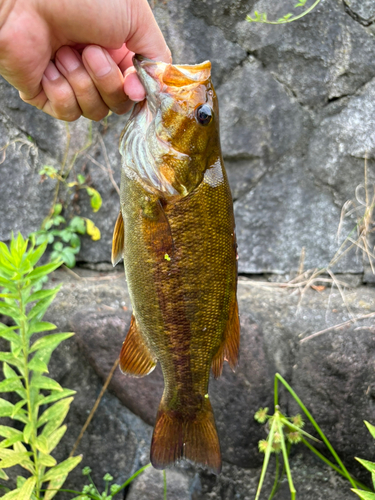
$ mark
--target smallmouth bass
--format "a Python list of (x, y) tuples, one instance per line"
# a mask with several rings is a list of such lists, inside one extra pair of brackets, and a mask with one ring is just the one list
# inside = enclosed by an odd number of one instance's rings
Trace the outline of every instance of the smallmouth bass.
[(155, 468), (162, 469), (182, 459), (186, 459), (219, 473), (221, 469), (220, 447), (208, 391), (210, 367), (215, 377), (220, 376), (225, 358), (233, 370), (237, 364), (239, 345), (239, 322), (236, 292), (237, 282), (237, 258), (233, 204), (220, 149), (218, 101), (211, 80), (211, 63), (207, 61), (196, 66), (166, 64), (135, 56), (134, 65), (148, 95), (143, 102), (136, 104), (120, 140), (120, 151), (122, 155), (121, 210), (114, 229), (112, 256), (114, 266), (123, 257), (133, 312), (130, 328), (123, 344), (120, 356), (120, 368), (124, 373), (140, 377), (149, 374), (160, 361), (165, 386), (158, 412), (151, 445), (151, 462)]

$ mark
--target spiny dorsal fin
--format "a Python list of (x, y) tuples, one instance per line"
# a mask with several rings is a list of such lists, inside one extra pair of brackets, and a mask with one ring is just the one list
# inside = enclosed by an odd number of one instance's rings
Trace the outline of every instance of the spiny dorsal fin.
[(157, 359), (151, 352), (145, 343), (143, 339), (134, 316), (132, 315), (130, 328), (123, 344), (120, 355), (120, 368), (122, 372), (137, 377), (141, 377), (150, 373), (155, 367), (157, 363)]
[(112, 253), (111, 260), (113, 266), (116, 266), (119, 261), (123, 258), (124, 246), (124, 226), (123, 217), (121, 211), (120, 211), (114, 228), (112, 244)]
[(240, 334), (240, 327), (237, 300), (231, 311), (231, 315), (226, 328), (223, 342), (218, 351), (213, 358), (211, 367), (215, 378), (218, 378), (222, 373), (224, 359), (228, 362), (232, 371), (235, 371), (238, 362)]

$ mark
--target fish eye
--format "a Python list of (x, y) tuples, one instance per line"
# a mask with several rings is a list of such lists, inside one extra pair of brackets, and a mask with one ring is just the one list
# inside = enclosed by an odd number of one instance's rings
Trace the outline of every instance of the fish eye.
[(207, 125), (211, 122), (213, 114), (213, 112), (211, 108), (208, 104), (204, 104), (199, 106), (196, 110), (196, 118), (198, 122), (202, 125), (206, 126)]

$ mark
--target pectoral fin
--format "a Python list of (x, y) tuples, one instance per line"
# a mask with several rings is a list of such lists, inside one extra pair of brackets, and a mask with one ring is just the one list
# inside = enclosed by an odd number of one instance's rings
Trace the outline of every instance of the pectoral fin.
[[(174, 248), (174, 244), (171, 229), (166, 215), (159, 199), (152, 207), (152, 216), (146, 216), (144, 220), (145, 224), (146, 240), (151, 250), (158, 258), (158, 260), (168, 259), (172, 257)], [(148, 207), (149, 212), (151, 211), (150, 207)]]
[(232, 309), (225, 333), (223, 342), (218, 351), (213, 358), (211, 367), (215, 378), (218, 378), (222, 372), (224, 360), (227, 361), (233, 372), (238, 364), (240, 332), (240, 327), (237, 301)]
[(121, 211), (120, 211), (114, 228), (112, 244), (112, 254), (111, 258), (112, 264), (115, 267), (119, 261), (123, 258), (124, 246), (124, 226), (123, 217)]
[(155, 367), (157, 363), (157, 360), (151, 352), (143, 339), (136, 321), (134, 315), (132, 315), (130, 328), (123, 344), (120, 355), (120, 368), (122, 372), (137, 377), (141, 377), (150, 373)]

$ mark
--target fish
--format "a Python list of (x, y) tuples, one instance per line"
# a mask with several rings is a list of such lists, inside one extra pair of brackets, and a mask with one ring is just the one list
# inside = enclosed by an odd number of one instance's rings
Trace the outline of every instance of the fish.
[(211, 79), (211, 63), (207, 61), (196, 65), (176, 65), (153, 61), (135, 54), (133, 61), (136, 71), (146, 91), (146, 99), (136, 104), (120, 138), (120, 152), (122, 156), (120, 203), (121, 208), (113, 233), (112, 262), (115, 266), (123, 257), (127, 283), (133, 310), (130, 327), (120, 352), (120, 367), (123, 373), (138, 377), (147, 376), (160, 363), (164, 380), (164, 391), (157, 414), (151, 445), (150, 458), (155, 469), (163, 469), (185, 460), (219, 474), (222, 465), (220, 446), (208, 390), (211, 368), (215, 379), (221, 375), (225, 359), (234, 372), (238, 361), (240, 327), (237, 300), (237, 250), (233, 204), (220, 146), (218, 101)]

